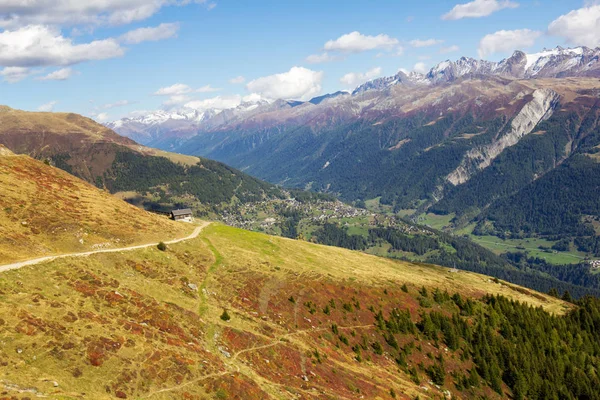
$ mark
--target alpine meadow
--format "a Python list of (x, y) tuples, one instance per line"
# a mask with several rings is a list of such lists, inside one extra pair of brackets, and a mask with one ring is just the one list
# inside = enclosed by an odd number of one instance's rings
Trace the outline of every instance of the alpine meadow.
[(600, 400), (600, 13), (599, 2), (582, 0), (324, 1), (319, 2), (211, 0), (100, 0), (92, 2), (0, 0), (0, 400), (61, 399), (261, 399)]

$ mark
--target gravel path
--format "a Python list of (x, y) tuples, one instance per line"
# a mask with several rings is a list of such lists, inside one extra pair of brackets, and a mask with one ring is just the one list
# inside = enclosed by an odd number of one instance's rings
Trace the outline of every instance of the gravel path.
[[(69, 253), (60, 255), (43, 257), (4, 265), (0, 265), (0, 273), (3, 272), (50, 261), (63, 258), (87, 256), (100, 253), (109, 253), (136, 250), (155, 246), (159, 243), (151, 243), (149, 244), (145, 244), (132, 246), (121, 248), (107, 249), (103, 249), (86, 252), (76, 253)], [(164, 242), (167, 244), (173, 244), (193, 239), (197, 237), (204, 228), (210, 224), (209, 222), (204, 222), (196, 228), (190, 235), (186, 237)]]

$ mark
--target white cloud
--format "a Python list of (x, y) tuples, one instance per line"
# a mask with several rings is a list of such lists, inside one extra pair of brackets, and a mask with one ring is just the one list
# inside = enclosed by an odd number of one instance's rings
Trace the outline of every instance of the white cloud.
[(419, 62), (415, 64), (413, 68), (413, 71), (418, 72), (416, 73), (426, 74), (429, 70), (427, 66), (424, 62)]
[(127, 100), (122, 100), (111, 103), (110, 103), (102, 105), (100, 108), (106, 110), (129, 105), (134, 103)]
[(192, 88), (187, 85), (179, 83), (166, 87), (164, 87), (155, 92), (154, 95), (163, 96), (181, 95), (184, 94), (192, 92)]
[(325, 43), (324, 49), (330, 51), (355, 52), (359, 52), (382, 48), (386, 49), (390, 49), (398, 45), (399, 43), (398, 39), (393, 38), (385, 34), (380, 34), (376, 36), (372, 36), (364, 35), (357, 31), (355, 31), (341, 36), (335, 40), (330, 40)]
[(175, 23), (163, 23), (155, 27), (146, 27), (133, 30), (126, 33), (118, 38), (123, 42), (129, 44), (136, 44), (149, 41), (156, 41), (176, 37), (179, 29), (179, 24)]
[(484, 36), (480, 41), (478, 51), (480, 57), (483, 58), (489, 55), (500, 52), (510, 52), (514, 50), (526, 48), (532, 46), (535, 42), (542, 34), (542, 32), (529, 30), (530, 29), (522, 29), (510, 31), (503, 30)]
[(145, 116), (151, 112), (153, 111), (151, 110), (136, 110), (129, 112), (127, 115), (127, 117), (131, 118), (135, 118)]
[(445, 41), (436, 39), (431, 39), (421, 40), (418, 39), (410, 41), (410, 45), (414, 47), (420, 48), (421, 47), (427, 47), (432, 46), (443, 43)]
[(206, 85), (204, 86), (199, 88), (195, 90), (195, 91), (199, 93), (203, 93), (216, 92), (221, 90), (223, 89), (218, 88), (214, 88), (210, 86), (212, 85)]
[(189, 96), (184, 94), (177, 94), (179, 95), (174, 95), (169, 97), (169, 99), (163, 102), (163, 106), (167, 107), (167, 108), (178, 105), (186, 103), (191, 101), (193, 99)]
[(6, 30), (0, 33), (0, 65), (25, 67), (40, 66), (66, 66), (92, 60), (100, 60), (122, 56), (125, 52), (114, 39), (98, 40), (83, 44), (74, 44), (70, 38), (63, 37), (58, 29), (45, 26), (32, 25), (12, 31)]
[(49, 102), (44, 104), (38, 107), (38, 111), (45, 112), (52, 112), (54, 108), (54, 107), (57, 103), (57, 101), (51, 101)]
[(93, 114), (92, 117), (93, 118), (98, 122), (103, 123), (101, 122), (105, 122), (109, 120), (109, 114), (104, 112), (101, 113)]
[(25, 0), (2, 0), (0, 4), (0, 26), (6, 28), (20, 27), (33, 24), (50, 25), (122, 25), (146, 19), (157, 13), (161, 8), (172, 5), (177, 6), (191, 4), (203, 4), (210, 10), (215, 4), (204, 0)]
[(50, 80), (61, 81), (69, 79), (69, 78), (78, 73), (75, 71), (71, 69), (73, 68), (63, 68), (52, 72), (45, 76), (37, 78), (39, 80), (46, 81)]
[(341, 79), (340, 77), (340, 82), (347, 87), (355, 87), (363, 83), (373, 79), (377, 77), (381, 76), (382, 70), (379, 66), (371, 69), (364, 73), (357, 73), (353, 72), (345, 74)]
[(302, 67), (295, 67), (291, 68), (288, 72), (262, 77), (249, 82), (246, 87), (251, 92), (259, 94), (265, 98), (270, 99), (291, 99), (308, 100), (321, 92), (321, 83), (323, 76), (323, 72), (318, 72)]
[(31, 70), (29, 68), (21, 67), (7, 67), (0, 70), (0, 74), (5, 82), (11, 83), (15, 83), (20, 81), (26, 78), (32, 74)]
[(488, 16), (495, 12), (508, 8), (516, 8), (520, 5), (513, 1), (507, 0), (475, 0), (471, 2), (457, 5), (449, 12), (442, 16), (442, 19), (447, 20), (456, 20), (464, 18), (476, 18)]
[(256, 93), (252, 93), (248, 95), (242, 97), (242, 101), (245, 102), (256, 102), (262, 100), (264, 100), (261, 95), (260, 95)]
[(333, 61), (337, 58), (336, 57), (332, 56), (326, 52), (324, 52), (320, 54), (313, 54), (306, 57), (306, 62), (313, 64), (323, 63)]
[(182, 83), (178, 83), (173, 85), (166, 87), (161, 88), (153, 94), (159, 96), (180, 96), (194, 92), (201, 93), (206, 93), (220, 91), (220, 88), (214, 88), (210, 85), (207, 85), (194, 90), (194, 89), (187, 85)]
[(238, 76), (233, 78), (232, 78), (228, 81), (232, 84), (240, 84), (244, 83), (246, 79), (245, 78), (244, 76)]
[(564, 37), (569, 44), (576, 45), (582, 45), (594, 48), (600, 45), (600, 5), (597, 4), (575, 10), (559, 17), (555, 20), (551, 22), (548, 28), (548, 33), (552, 35)]
[(188, 102), (184, 106), (187, 108), (195, 109), (200, 111), (204, 111), (208, 109), (217, 109), (222, 110), (237, 107), (241, 102), (243, 98), (239, 95), (233, 95), (229, 96), (219, 96), (212, 98), (201, 100), (196, 100)]
[(459, 46), (455, 45), (453, 45), (446, 47), (442, 47), (439, 52), (441, 53), (439, 54), (445, 54), (459, 51), (460, 50)]

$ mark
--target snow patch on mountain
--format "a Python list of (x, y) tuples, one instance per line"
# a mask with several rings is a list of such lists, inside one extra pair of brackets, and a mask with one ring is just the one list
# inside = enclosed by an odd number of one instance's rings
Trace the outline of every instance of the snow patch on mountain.
[(148, 145), (153, 145), (155, 140), (160, 140), (164, 136), (184, 138), (193, 136), (201, 131), (212, 131), (218, 128), (239, 126), (247, 121), (255, 121), (260, 125), (261, 118), (268, 120), (276, 119), (274, 112), (292, 108), (296, 111), (293, 116), (300, 118), (310, 113), (314, 118), (316, 110), (324, 110), (336, 106), (336, 113), (348, 113), (358, 115), (366, 110), (384, 110), (394, 106), (392, 89), (398, 85), (417, 88), (434, 85), (444, 85), (460, 79), (483, 79), (494, 77), (513, 79), (522, 79), (583, 76), (600, 77), (600, 48), (592, 49), (581, 47), (567, 49), (557, 47), (550, 50), (545, 49), (539, 53), (526, 54), (520, 51), (515, 51), (512, 56), (498, 62), (494, 62), (466, 57), (462, 57), (456, 61), (446, 60), (436, 65), (426, 74), (401, 70), (392, 76), (374, 79), (359, 86), (351, 93), (337, 92), (316, 97), (308, 101), (277, 100), (270, 102), (263, 100), (243, 102), (236, 107), (227, 109), (182, 109), (174, 111), (158, 110), (138, 117), (126, 118), (105, 124), (121, 134)]

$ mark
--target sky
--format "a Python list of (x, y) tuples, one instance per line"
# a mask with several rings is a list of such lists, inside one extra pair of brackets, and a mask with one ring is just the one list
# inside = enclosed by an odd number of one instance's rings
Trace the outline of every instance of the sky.
[(370, 79), (393, 75), (399, 70), (425, 72), (439, 62), (464, 56), (499, 61), (518, 49), (528, 52), (559, 46), (600, 46), (600, 1), (560, 0), (479, 0), (459, 2), (455, 0), (308, 0), (298, 1), (276, 0), (0, 0), (0, 104), (24, 110), (76, 112), (104, 122), (157, 110), (231, 108), (244, 101), (280, 98), (306, 100), (321, 94), (352, 89)]

